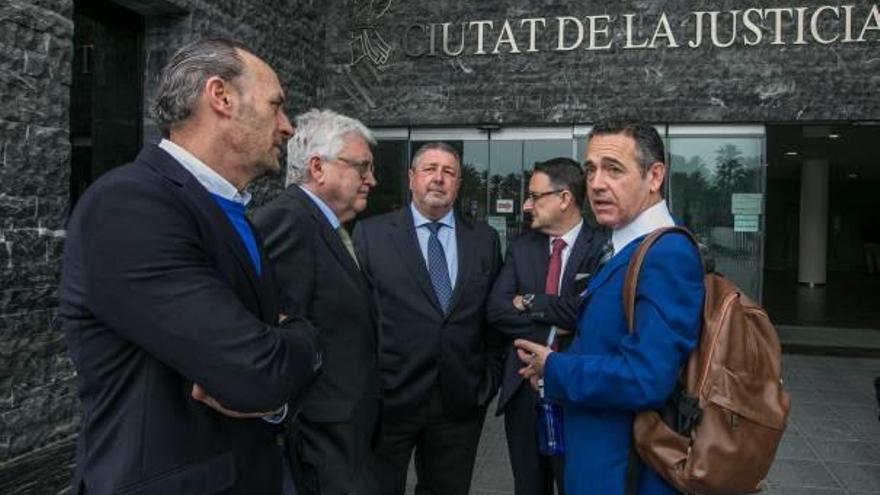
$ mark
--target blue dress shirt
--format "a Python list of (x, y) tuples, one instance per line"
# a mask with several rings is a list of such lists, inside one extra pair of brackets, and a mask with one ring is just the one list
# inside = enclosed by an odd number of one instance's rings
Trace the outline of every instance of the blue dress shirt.
[[(454, 289), (456, 283), (458, 267), (457, 244), (455, 229), (455, 220), (453, 211), (450, 210), (447, 214), (437, 221), (445, 226), (439, 229), (437, 236), (443, 248), (447, 264), (451, 285)], [(428, 265), (428, 242), (430, 235), (430, 231), (426, 225), (433, 222), (418, 211), (414, 204), (410, 205), (420, 249), (427, 268)]]

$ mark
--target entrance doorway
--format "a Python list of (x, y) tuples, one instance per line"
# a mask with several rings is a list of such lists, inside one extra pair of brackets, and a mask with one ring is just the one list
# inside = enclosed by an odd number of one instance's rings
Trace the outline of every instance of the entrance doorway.
[(143, 67), (142, 63), (144, 23), (142, 17), (112, 2), (103, 0), (80, 0), (74, 2), (74, 51), (70, 100), (70, 136), (72, 148), (70, 188), (70, 202), (71, 208), (87, 186), (109, 169), (134, 159), (141, 146), (142, 135)]
[(768, 143), (766, 241), (764, 276), (765, 283), (764, 304), (775, 324), (814, 327), (880, 329), (880, 268), (877, 264), (880, 248), (880, 161), (876, 146), (880, 139), (880, 125), (854, 123), (822, 125), (779, 125), (766, 127)]
[(569, 157), (577, 161), (573, 127), (564, 127), (456, 129), (413, 129), (410, 137), (412, 153), (428, 141), (444, 141), (459, 151), (462, 158), (462, 182), (457, 206), (461, 214), (486, 222), (498, 232), (504, 253), (508, 241), (523, 231), (525, 223), (522, 207), (531, 171), (536, 163), (558, 157)]

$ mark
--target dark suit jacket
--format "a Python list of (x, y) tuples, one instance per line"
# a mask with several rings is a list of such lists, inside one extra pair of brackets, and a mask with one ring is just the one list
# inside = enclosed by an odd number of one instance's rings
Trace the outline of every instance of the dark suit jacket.
[(324, 494), (349, 493), (365, 466), (372, 436), (378, 417), (380, 388), (377, 365), (378, 316), (368, 282), (325, 216), (300, 187), (292, 185), (270, 203), (255, 213), (254, 221), (264, 237), (269, 258), (273, 261), (278, 279), (282, 312), (305, 317), (316, 329), (324, 352), (322, 374), (306, 394), (302, 406), (299, 443), (300, 459), (318, 474), (318, 482)]
[(59, 316), (78, 374), (79, 395), (82, 402), (82, 423), (78, 443), (75, 494), (154, 494), (279, 493), (281, 460), (277, 443), (280, 427), (258, 419), (231, 419), (190, 398), (193, 381), (199, 383), (224, 406), (241, 411), (270, 411), (290, 400), (313, 378), (317, 347), (309, 324), (296, 320), (287, 328), (274, 327), (278, 314), (273, 278), (263, 255), (263, 276), (259, 278), (237, 233), (209, 193), (165, 151), (151, 144), (140, 153), (135, 162), (107, 173), (89, 188), (76, 206), (69, 224), (62, 269)]
[[(560, 296), (544, 294), (549, 258), (549, 236), (537, 231), (529, 231), (516, 238), (509, 245), (504, 264), (494, 285), (487, 307), (487, 319), (510, 340), (497, 410), (500, 414), (523, 381), (517, 372), (524, 365), (517, 356), (512, 345), (513, 339), (522, 338), (546, 345), (551, 324), (569, 330), (575, 329), (577, 313), (580, 303), (579, 293), (583, 291), (601, 256), (601, 248), (607, 237), (606, 232), (594, 230), (584, 221), (562, 274)], [(531, 312), (521, 312), (513, 306), (512, 301), (515, 295), (528, 293), (536, 294)]]
[(354, 240), (365, 271), (372, 281), (378, 298), (381, 314), (381, 345), (379, 361), (384, 390), (385, 414), (390, 417), (406, 414), (409, 407), (427, 400), (434, 384), (439, 383), (444, 408), (452, 417), (465, 417), (476, 413), (489, 402), (496, 392), (503, 364), (503, 337), (486, 323), (484, 308), (492, 282), (500, 266), (500, 251), (497, 233), (486, 224), (473, 222), (456, 215), (456, 235), (459, 266), (448, 315), (444, 316), (436, 297), (418, 241), (410, 206), (359, 222), (355, 230)]

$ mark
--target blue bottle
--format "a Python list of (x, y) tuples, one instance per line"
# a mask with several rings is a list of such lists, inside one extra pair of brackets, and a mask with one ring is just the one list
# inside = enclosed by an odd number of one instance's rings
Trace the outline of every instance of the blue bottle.
[(543, 379), (539, 380), (539, 399), (536, 405), (538, 444), (539, 450), (542, 455), (549, 456), (561, 456), (564, 452), (563, 427), (562, 412), (561, 407), (545, 397)]

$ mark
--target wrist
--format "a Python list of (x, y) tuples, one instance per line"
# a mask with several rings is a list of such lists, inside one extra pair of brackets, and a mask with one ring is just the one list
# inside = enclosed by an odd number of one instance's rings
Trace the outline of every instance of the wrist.
[(522, 304), (526, 311), (531, 311), (533, 307), (534, 303), (535, 295), (534, 293), (528, 293), (523, 295), (521, 300)]

